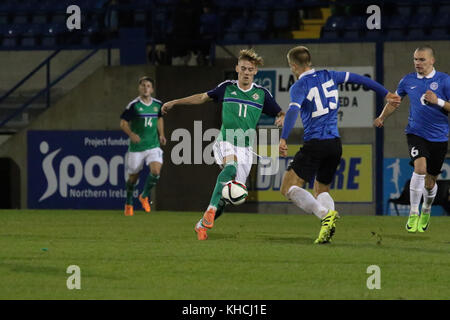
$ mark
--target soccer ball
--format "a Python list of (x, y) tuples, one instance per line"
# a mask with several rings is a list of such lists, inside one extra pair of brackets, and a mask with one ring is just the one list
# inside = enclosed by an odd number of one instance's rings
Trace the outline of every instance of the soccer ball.
[(227, 182), (224, 186), (222, 190), (222, 196), (225, 200), (225, 201), (234, 205), (239, 205), (245, 202), (246, 199), (248, 195), (248, 192), (246, 186), (234, 180)]

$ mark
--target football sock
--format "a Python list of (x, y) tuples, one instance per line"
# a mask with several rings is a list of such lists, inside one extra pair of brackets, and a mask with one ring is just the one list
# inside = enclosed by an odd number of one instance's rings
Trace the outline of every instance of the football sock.
[(411, 204), (410, 214), (418, 214), (419, 212), (419, 207), (424, 187), (425, 177), (425, 175), (420, 175), (413, 172), (412, 177), (410, 183), (410, 206)]
[(317, 200), (321, 205), (329, 210), (335, 210), (335, 206), (334, 201), (328, 192), (322, 192), (317, 196)]
[(218, 204), (215, 216), (215, 220), (223, 214), (225, 206), (226, 206), (226, 203), (222, 197), (219, 201), (219, 204)]
[(126, 204), (131, 205), (133, 205), (133, 195), (135, 187), (135, 184), (132, 183), (128, 181), (126, 183)]
[(222, 196), (222, 190), (224, 186), (225, 183), (231, 180), (234, 180), (236, 176), (237, 170), (237, 163), (233, 161), (227, 163), (218, 176), (216, 183), (210, 202), (210, 206), (212, 206), (218, 208), (219, 202)]
[(314, 213), (319, 219), (323, 219), (328, 213), (328, 209), (323, 206), (315, 199), (311, 193), (304, 189), (297, 186), (293, 186), (288, 190), (287, 196), (292, 200), (295, 205), (303, 210), (308, 213)]
[(423, 193), (424, 201), (422, 207), (422, 213), (430, 213), (432, 204), (436, 196), (438, 187), (436, 182), (431, 190), (424, 188)]
[(142, 194), (143, 199), (144, 198), (148, 197), (149, 194), (153, 186), (155, 186), (159, 179), (159, 176), (153, 175), (154, 174), (149, 174), (146, 180)]

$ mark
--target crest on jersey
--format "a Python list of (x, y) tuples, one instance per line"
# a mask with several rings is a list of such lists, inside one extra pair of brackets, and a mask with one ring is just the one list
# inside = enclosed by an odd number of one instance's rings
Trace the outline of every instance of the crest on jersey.
[(158, 108), (156, 107), (154, 107), (154, 111), (157, 112), (158, 110)]
[(251, 97), (255, 100), (258, 100), (259, 99), (259, 95), (256, 93)]
[(438, 87), (438, 83), (437, 82), (433, 82), (430, 84), (430, 88), (433, 90), (436, 90)]

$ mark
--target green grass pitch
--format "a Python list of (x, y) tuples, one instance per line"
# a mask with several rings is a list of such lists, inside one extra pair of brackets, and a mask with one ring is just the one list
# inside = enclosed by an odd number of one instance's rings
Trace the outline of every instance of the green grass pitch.
[[(293, 215), (227, 213), (218, 220), (207, 241), (197, 241), (193, 228), (201, 213), (155, 211), (149, 214), (137, 210), (134, 217), (126, 217), (118, 211), (24, 210), (1, 210), (0, 215), (0, 299), (133, 299), (232, 300), (249, 299), (253, 300), (352, 299), (450, 299), (450, 217), (432, 217), (430, 227), (426, 233), (408, 234), (404, 228), (406, 217), (356, 216), (343, 216), (337, 223), (336, 233), (331, 244), (321, 245), (312, 244), (319, 232), (319, 221), (315, 216)], [(68, 290), (66, 282), (69, 275), (66, 271), (69, 265), (78, 265), (81, 271), (81, 290)], [(368, 277), (367, 268), (372, 265), (380, 266), (381, 289), (369, 290), (366, 285)]]

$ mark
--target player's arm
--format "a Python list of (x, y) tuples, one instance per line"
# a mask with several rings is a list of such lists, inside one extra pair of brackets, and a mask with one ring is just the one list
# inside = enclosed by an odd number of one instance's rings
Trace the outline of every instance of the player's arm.
[(120, 128), (129, 136), (130, 140), (134, 143), (139, 143), (141, 139), (140, 138), (140, 137), (131, 130), (129, 123), (136, 115), (135, 108), (134, 110), (134, 105), (129, 105), (122, 114), (121, 117), (120, 124)]
[(448, 112), (450, 112), (450, 104), (449, 102), (444, 100), (445, 99), (438, 98), (436, 94), (432, 91), (431, 90), (427, 90), (425, 94), (424, 100), (425, 100), (427, 104), (431, 104), (436, 105), (440, 107)]
[(265, 99), (263, 107), (262, 112), (270, 116), (272, 116), (276, 117), (275, 123), (273, 123), (279, 127), (282, 127), (284, 123), (285, 113), (278, 104), (268, 90), (264, 89), (266, 92)]
[(383, 86), (377, 82), (365, 76), (361, 76), (361, 75), (349, 72), (333, 72), (332, 74), (338, 84), (343, 83), (351, 83), (363, 85), (370, 89), (374, 91), (378, 94), (384, 97), (387, 101), (389, 103), (393, 106), (398, 106), (401, 102), (401, 97), (396, 94), (390, 92)]
[(166, 145), (167, 140), (164, 133), (164, 121), (163, 117), (159, 117), (157, 123), (157, 128), (159, 135), (159, 139), (162, 146)]
[(374, 126), (378, 127), (379, 128), (383, 127), (385, 119), (387, 119), (397, 108), (396, 106), (391, 104), (388, 102), (384, 107), (381, 113), (374, 121)]
[[(392, 115), (393, 112), (397, 109), (400, 104), (401, 103), (393, 103), (388, 101), (388, 102), (384, 107), (380, 115), (373, 122), (374, 126), (379, 128), (383, 127), (384, 123), (385, 120)], [(395, 94), (401, 98), (402, 98), (407, 94), (405, 90), (404, 89), (404, 81), (403, 83), (404, 78), (399, 82), (396, 93)]]
[(287, 156), (288, 147), (287, 144), (287, 140), (291, 131), (294, 127), (298, 116), (300, 112), (301, 106), (305, 98), (305, 91), (300, 85), (294, 84), (290, 90), (291, 103), (289, 104), (289, 108), (286, 114), (284, 119), (284, 123), (280, 140), (279, 144), (279, 148), (280, 156), (285, 157)]
[(121, 119), (120, 122), (120, 128), (129, 136), (130, 140), (134, 143), (139, 143), (141, 139), (140, 138), (139, 136), (132, 131), (129, 125), (129, 122), (123, 119)]
[(212, 100), (213, 99), (209, 97), (207, 93), (198, 93), (200, 94), (195, 94), (190, 96), (179, 99), (172, 100), (165, 103), (163, 105), (161, 110), (162, 114), (167, 114), (168, 111), (176, 105), (199, 105)]

